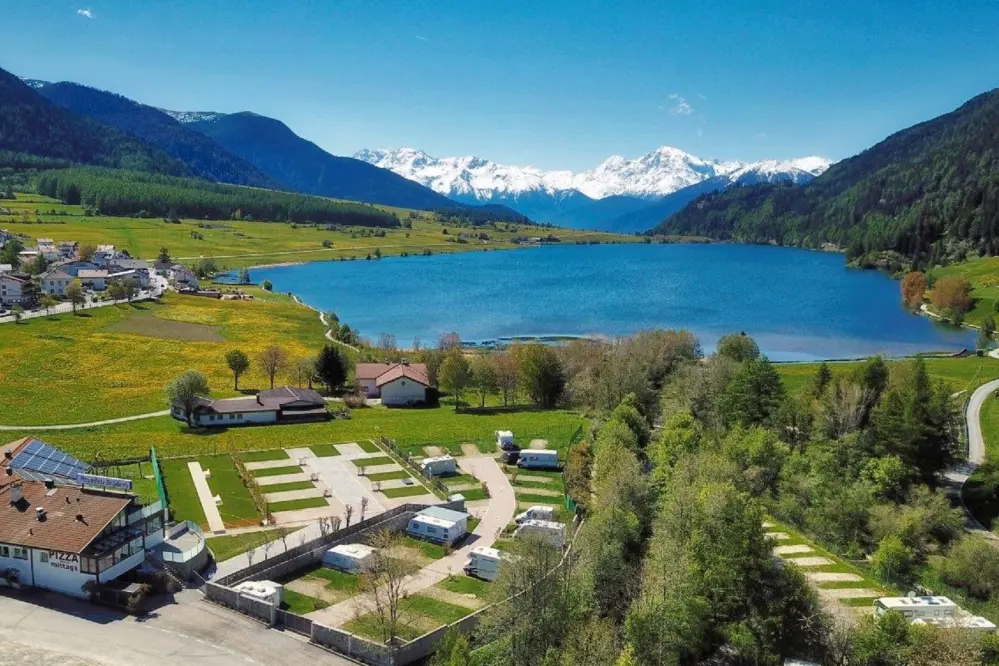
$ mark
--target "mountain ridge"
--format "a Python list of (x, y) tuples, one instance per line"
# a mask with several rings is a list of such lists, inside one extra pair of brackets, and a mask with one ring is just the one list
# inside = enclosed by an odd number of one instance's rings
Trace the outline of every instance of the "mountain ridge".
[[(648, 200), (650, 205), (665, 196), (712, 178), (734, 174), (733, 180), (758, 181), (786, 178), (795, 182), (804, 182), (827, 168), (831, 161), (820, 157), (809, 157), (786, 161), (766, 160), (754, 163), (702, 159), (676, 148), (662, 146), (638, 158), (630, 159), (616, 155), (608, 158), (594, 169), (576, 173), (565, 170), (544, 171), (532, 166), (510, 166), (475, 156), (437, 158), (415, 148), (360, 150), (353, 157), (392, 171), (454, 199), (468, 203), (501, 202), (540, 221), (603, 229), (602, 221), (609, 221), (624, 213), (632, 213), (638, 206), (635, 200)], [(595, 203), (606, 199), (612, 200), (604, 204)], [(650, 225), (632, 230), (644, 230)]]

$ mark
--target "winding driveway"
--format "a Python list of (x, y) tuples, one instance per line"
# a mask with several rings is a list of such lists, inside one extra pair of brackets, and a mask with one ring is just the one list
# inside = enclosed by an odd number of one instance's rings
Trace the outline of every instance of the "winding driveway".
[(985, 447), (981, 424), (981, 410), (985, 400), (999, 389), (999, 378), (979, 386), (970, 396), (965, 413), (968, 436), (968, 457), (966, 461), (944, 473), (952, 492), (959, 496), (966, 516), (966, 527), (970, 531), (992, 541), (999, 541), (999, 537), (979, 523), (972, 515), (963, 500), (963, 490), (964, 484), (977, 467), (985, 462)]

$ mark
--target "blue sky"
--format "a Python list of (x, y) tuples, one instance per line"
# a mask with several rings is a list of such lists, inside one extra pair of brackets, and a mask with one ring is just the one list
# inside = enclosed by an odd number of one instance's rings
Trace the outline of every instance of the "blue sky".
[(246, 0), (238, 3), (209, 0), (30, 0), (5, 0), (3, 11), (5, 30), (0, 66), (23, 76), (52, 80), (70, 80), (114, 91), (151, 105), (187, 110), (254, 111), (277, 118), (331, 152), (348, 155), (361, 148), (415, 146), (435, 155), (475, 154), (502, 162), (579, 170), (593, 167), (612, 153), (634, 158), (660, 145), (672, 145), (700, 156), (749, 160), (818, 154), (840, 159), (860, 151), (894, 131), (949, 110), (999, 82), (999, 2), (980, 0), (951, 2), (847, 0), (832, 3), (753, 0), (744, 2), (508, 0), (504, 1)]

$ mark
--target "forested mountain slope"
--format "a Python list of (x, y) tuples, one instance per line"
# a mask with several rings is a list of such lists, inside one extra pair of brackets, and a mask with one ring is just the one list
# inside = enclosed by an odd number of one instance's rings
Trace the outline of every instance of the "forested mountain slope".
[(205, 121), (192, 123), (188, 126), (208, 136), (228, 150), (251, 163), (271, 177), (284, 183), (293, 190), (304, 193), (386, 205), (423, 209), (443, 209), (460, 207), (448, 198), (390, 171), (379, 168), (357, 159), (334, 156), (295, 134), (283, 122), (244, 111)]
[(945, 262), (968, 251), (995, 255), (999, 246), (999, 90), (976, 97), (955, 111), (897, 133), (860, 154), (831, 166), (828, 171), (807, 185), (763, 185), (734, 188), (701, 197), (655, 228), (652, 233), (698, 235), (745, 242), (768, 242), (815, 247), (829, 241), (847, 249), (850, 259), (878, 251), (895, 250), (919, 266)]
[(189, 175), (186, 168), (163, 151), (138, 138), (89, 119), (81, 117), (48, 101), (15, 76), (0, 68), (0, 150), (52, 158), (60, 158), (74, 162), (176, 175)]
[(229, 152), (210, 138), (185, 126), (162, 111), (116, 94), (68, 82), (41, 85), (37, 90), (46, 99), (79, 115), (84, 116), (136, 136), (160, 148), (187, 166), (195, 176), (212, 181), (280, 189), (281, 182), (267, 176), (251, 164)]

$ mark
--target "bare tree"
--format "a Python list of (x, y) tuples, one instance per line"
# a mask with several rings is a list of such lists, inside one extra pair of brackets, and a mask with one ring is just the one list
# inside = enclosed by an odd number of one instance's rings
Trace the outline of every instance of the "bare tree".
[(503, 396), (504, 406), (507, 406), (511, 400), (515, 402), (518, 379), (518, 364), (514, 355), (509, 352), (501, 352), (497, 354), (493, 354), (489, 360), (493, 363), (495, 370), (496, 384)]
[(345, 508), (345, 519), (346, 527), (349, 528), (351, 524), (351, 519), (354, 512), (354, 508), (352, 504), (347, 504)]
[(288, 362), (288, 358), (287, 354), (281, 347), (275, 346), (270, 346), (261, 353), (259, 361), (269, 378), (270, 384), (270, 388), (274, 389), (274, 380), (277, 373), (286, 367)]
[(378, 342), (378, 349), (385, 351), (395, 351), (397, 348), (397, 344), (396, 335), (389, 333), (382, 333)]
[(319, 526), (321, 535), (324, 539), (333, 531), (332, 526), (332, 522), (330, 518), (326, 516), (322, 516), (319, 520)]
[(359, 465), (358, 468), (358, 472), (359, 476), (364, 476), (365, 472), (365, 465)]
[(339, 516), (334, 516), (330, 519), (332, 526), (332, 531), (335, 532), (339, 531), (341, 529), (342, 521)]
[(391, 556), (392, 550), (399, 545), (399, 535), (384, 529), (372, 536), (368, 544), (375, 548), (371, 558), (372, 563), (361, 576), (359, 587), (363, 594), (359, 598), (359, 603), (369, 606), (366, 610), (374, 615), (381, 632), (383, 642), (387, 645), (395, 645), (400, 624), (400, 602), (405, 598), (404, 581), (414, 568), (410, 564), (401, 559)]
[(368, 507), (369, 501), (367, 497), (362, 497), (360, 505), (360, 521), (363, 522), (365, 518), (365, 514)]

